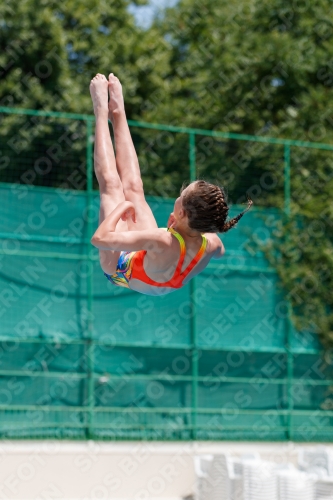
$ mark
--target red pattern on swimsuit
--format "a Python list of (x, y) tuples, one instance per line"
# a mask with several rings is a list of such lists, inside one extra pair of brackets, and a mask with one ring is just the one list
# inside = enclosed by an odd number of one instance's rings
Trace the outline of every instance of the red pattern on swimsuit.
[(198, 252), (185, 270), (181, 272), (186, 253), (186, 247), (182, 236), (171, 228), (167, 229), (179, 240), (181, 252), (180, 256), (174, 275), (169, 281), (161, 283), (155, 281), (148, 277), (144, 269), (144, 258), (147, 252), (146, 250), (138, 251), (135, 254), (132, 259), (132, 268), (131, 279), (136, 279), (153, 286), (157, 287), (161, 287), (182, 288), (184, 280), (194, 267), (201, 259), (205, 251), (207, 244), (207, 240), (205, 236), (202, 236), (202, 244)]

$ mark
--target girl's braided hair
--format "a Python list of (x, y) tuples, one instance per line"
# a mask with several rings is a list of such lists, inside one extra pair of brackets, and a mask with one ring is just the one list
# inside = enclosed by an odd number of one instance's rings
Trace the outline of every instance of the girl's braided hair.
[[(235, 226), (242, 217), (251, 207), (253, 203), (248, 197), (248, 205), (246, 209), (238, 215), (226, 222), (229, 210), (226, 194), (223, 188), (202, 180), (199, 180), (192, 183), (192, 189), (188, 190), (182, 197), (182, 205), (188, 218), (188, 223), (190, 228), (201, 233), (216, 233), (218, 232), (223, 233), (228, 231)], [(183, 186), (181, 193), (187, 187)]]

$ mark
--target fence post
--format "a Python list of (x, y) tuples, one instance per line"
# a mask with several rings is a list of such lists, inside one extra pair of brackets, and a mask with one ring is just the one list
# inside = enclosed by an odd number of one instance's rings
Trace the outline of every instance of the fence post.
[(88, 384), (87, 391), (88, 421), (86, 431), (86, 435), (87, 439), (93, 439), (93, 424), (94, 402), (94, 354), (93, 331), (93, 248), (90, 243), (90, 239), (93, 233), (93, 225), (91, 208), (93, 203), (93, 175), (92, 150), (93, 124), (92, 120), (86, 120), (86, 152), (87, 198), (87, 254), (88, 258), (87, 289), (87, 308), (88, 312), (86, 341), (87, 371), (87, 378)]
[[(197, 281), (195, 277), (190, 282), (190, 289), (191, 311), (192, 311), (191, 318), (191, 333), (192, 355), (192, 416), (191, 420), (192, 424), (192, 430), (191, 437), (195, 440), (197, 436), (197, 417), (198, 395), (198, 361), (197, 338), (197, 316), (195, 300)], [(191, 132), (189, 135), (189, 155), (190, 177), (190, 181), (193, 182), (196, 178), (196, 160), (195, 137), (195, 133)]]
[(290, 155), (290, 145), (285, 143), (284, 148), (284, 210), (287, 216), (291, 215), (290, 214), (291, 195), (290, 182), (290, 170), (291, 166)]
[(291, 313), (291, 303), (288, 301), (287, 322), (286, 326), (287, 330), (286, 342), (287, 358), (287, 384), (288, 406), (288, 414), (287, 437), (288, 441), (293, 439), (293, 431), (292, 427), (293, 423), (293, 359), (291, 341), (292, 328)]
[(189, 136), (189, 155), (190, 175), (190, 181), (192, 182), (197, 179), (196, 178), (196, 156), (195, 137), (195, 133), (190, 131)]
[[(287, 384), (288, 408), (287, 439), (291, 440), (293, 435), (292, 428), (293, 400), (293, 396), (292, 392), (293, 388), (293, 360), (291, 343), (292, 325), (291, 315), (292, 311), (290, 301), (288, 301), (288, 309), (286, 321), (286, 333), (285, 346), (287, 354)], [(284, 148), (284, 211), (287, 218), (289, 219), (291, 210), (291, 198), (290, 175), (291, 164), (290, 151), (290, 145), (285, 143)]]

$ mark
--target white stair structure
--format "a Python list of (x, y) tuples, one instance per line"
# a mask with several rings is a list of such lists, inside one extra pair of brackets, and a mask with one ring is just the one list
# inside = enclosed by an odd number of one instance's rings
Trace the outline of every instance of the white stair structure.
[(243, 500), (278, 500), (277, 491), (277, 478), (275, 471), (276, 466), (270, 462), (260, 460), (243, 460), (242, 464), (243, 466)]
[(196, 485), (196, 500), (203, 500), (208, 497), (208, 493), (210, 492), (209, 484), (210, 480), (210, 476), (209, 473), (212, 461), (214, 457), (213, 455), (203, 455), (199, 456), (194, 456), (194, 466), (197, 480)]
[(276, 463), (261, 459), (258, 453), (246, 454), (236, 458), (227, 453), (216, 455), (196, 456), (195, 469), (198, 480), (195, 500), (333, 500), (333, 453), (323, 446), (318, 446), (313, 448), (301, 449), (298, 455), (298, 468), (290, 462)]
[(333, 500), (333, 477), (321, 477), (323, 478), (318, 478), (315, 485), (315, 500)]
[(199, 500), (243, 500), (242, 469), (241, 463), (227, 455), (222, 454), (213, 457), (210, 464), (203, 462), (200, 467), (201, 476), (199, 479), (197, 498)]
[(320, 476), (325, 475), (329, 476), (333, 476), (333, 457), (331, 452), (324, 446), (318, 446), (308, 449), (300, 450), (298, 457), (298, 463), (300, 470), (307, 472), (318, 474)]
[(284, 470), (277, 473), (278, 483), (278, 491), (279, 499), (288, 500), (315, 500), (315, 484), (316, 476), (308, 474), (304, 472), (296, 470)]

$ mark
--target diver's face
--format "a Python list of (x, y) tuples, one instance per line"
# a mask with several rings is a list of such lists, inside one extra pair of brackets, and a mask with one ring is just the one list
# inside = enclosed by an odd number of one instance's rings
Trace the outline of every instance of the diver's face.
[(195, 183), (192, 183), (186, 187), (181, 193), (179, 197), (175, 200), (174, 209), (174, 214), (179, 213), (180, 210), (183, 210), (182, 198), (189, 192), (193, 189), (193, 184)]
[(182, 210), (182, 206), (181, 197), (178, 197), (175, 201), (173, 211), (170, 215), (169, 217), (167, 226), (168, 228), (173, 227), (177, 224), (180, 215)]
[(176, 217), (178, 215), (182, 208), (182, 203), (181, 196), (179, 196), (175, 201), (174, 206), (173, 213)]
[(188, 191), (192, 189), (193, 185), (193, 183), (192, 183), (183, 190), (178, 198), (175, 200), (173, 212), (170, 215), (168, 223), (168, 227), (171, 227), (171, 224), (175, 225), (175, 224), (186, 216), (185, 212), (183, 208), (183, 205), (182, 200), (184, 195), (188, 193)]

